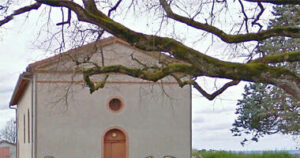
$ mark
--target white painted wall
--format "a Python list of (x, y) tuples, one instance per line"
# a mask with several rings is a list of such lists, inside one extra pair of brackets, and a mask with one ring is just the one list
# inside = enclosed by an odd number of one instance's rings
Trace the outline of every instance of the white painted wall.
[[(17, 139), (18, 147), (19, 157), (17, 158), (31, 158), (31, 144), (32, 143), (31, 139), (29, 143), (28, 138), (28, 132), (30, 131), (30, 140), (32, 136), (31, 133), (32, 127), (31, 122), (32, 118), (31, 117), (31, 88), (32, 84), (29, 82), (27, 86), (24, 91), (23, 95), (19, 101), (18, 103), (17, 116), (17, 124), (18, 132), (17, 130), (18, 135)], [(29, 115), (30, 119), (29, 126), (30, 130), (29, 131), (28, 128), (28, 109), (30, 113)], [(25, 142), (24, 139), (24, 127), (25, 129)], [(25, 128), (24, 125), (24, 115), (25, 117)]]
[[(69, 94), (68, 105), (64, 104), (64, 100), (60, 100), (59, 96), (63, 96), (65, 92), (57, 87), (62, 88), (68, 86), (65, 84), (44, 84), (40, 83), (38, 86), (38, 102), (37, 139), (37, 157), (43, 157), (48, 155), (60, 158), (80, 158), (84, 157), (88, 158), (101, 157), (101, 143), (104, 132), (108, 129), (116, 126), (122, 128), (127, 132), (129, 139), (129, 158), (136, 158), (149, 156), (160, 157), (167, 155), (178, 157), (190, 157), (190, 135), (190, 91), (188, 87), (182, 89), (175, 85), (164, 85), (163, 90), (160, 85), (144, 84), (107, 84), (105, 88), (98, 91), (93, 94), (89, 94), (88, 88), (82, 88), (82, 85), (72, 85)], [(107, 103), (112, 96), (116, 96), (120, 97), (124, 100), (125, 108), (119, 113), (113, 113), (107, 109)]]
[[(63, 72), (74, 69), (74, 63), (62, 59), (55, 63), (46, 63), (37, 69), (45, 71), (35, 74), (36, 103), (36, 128), (35, 132), (36, 154), (35, 158), (42, 158), (46, 156), (54, 156), (54, 158), (97, 158), (101, 157), (102, 147), (102, 141), (105, 131), (113, 127), (118, 127), (124, 129), (128, 135), (129, 153), (129, 158), (137, 158), (149, 156), (160, 157), (166, 156), (185, 157), (191, 157), (191, 90), (189, 86), (181, 88), (171, 79), (163, 79), (169, 84), (151, 83), (118, 74), (110, 75), (109, 79), (105, 87), (92, 94), (89, 93), (89, 89), (83, 84), (82, 75)], [(135, 50), (123, 45), (117, 43), (103, 48), (105, 61), (105, 65), (118, 64), (123, 64), (132, 67), (139, 67), (142, 66), (132, 61), (130, 55), (132, 54), (141, 61), (150, 64), (157, 64), (158, 61)], [(20, 158), (30, 158), (30, 144), (23, 142), (23, 113), (30, 107), (30, 89), (28, 86), (18, 107), (19, 125)], [(107, 109), (107, 105), (109, 98), (116, 96), (123, 98), (125, 107), (120, 113), (113, 113)], [(99, 53), (93, 55), (92, 60), (99, 62), (101, 56)], [(100, 79), (104, 76), (97, 76), (92, 79)], [(83, 50), (80, 51), (87, 53)]]

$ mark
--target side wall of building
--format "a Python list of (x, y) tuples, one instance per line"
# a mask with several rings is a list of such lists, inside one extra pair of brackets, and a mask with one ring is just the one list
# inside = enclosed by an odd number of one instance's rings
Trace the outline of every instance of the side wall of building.
[(31, 90), (32, 83), (29, 82), (25, 89), (21, 98), (18, 103), (17, 116), (17, 143), (17, 152), (18, 158), (31, 158), (32, 144), (32, 117), (32, 111), (31, 107), (32, 103), (32, 88)]

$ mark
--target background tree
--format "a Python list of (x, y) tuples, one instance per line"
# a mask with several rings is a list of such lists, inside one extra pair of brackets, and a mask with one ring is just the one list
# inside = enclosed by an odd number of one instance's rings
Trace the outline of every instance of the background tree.
[(7, 122), (5, 127), (4, 128), (0, 130), (0, 141), (2, 140), (12, 143), (16, 143), (16, 124), (14, 119), (11, 119), (11, 120)]
[[(35, 10), (43, 12), (48, 11), (45, 17), (48, 27), (42, 27), (41, 32), (51, 32), (50, 26), (54, 27), (49, 19), (55, 8), (61, 11), (61, 19), (54, 19), (57, 26), (55, 30), (49, 38), (48, 43), (53, 43), (53, 39), (59, 41), (58, 49), (60, 52), (69, 45), (68, 41), (77, 41), (82, 44), (94, 40), (100, 39), (104, 32), (111, 34), (127, 42), (132, 46), (145, 51), (155, 51), (165, 55), (174, 60), (163, 61), (158, 65), (147, 66), (143, 63), (141, 68), (126, 67), (122, 65), (106, 65), (102, 63), (93, 63), (90, 68), (80, 70), (91, 93), (102, 87), (109, 76), (104, 80), (94, 82), (89, 78), (94, 75), (101, 74), (120, 73), (141, 79), (155, 82), (168, 76), (173, 77), (181, 87), (191, 85), (207, 98), (211, 100), (231, 86), (236, 85), (241, 81), (247, 81), (271, 84), (281, 88), (300, 101), (300, 79), (299, 75), (282, 66), (273, 66), (288, 62), (292, 63), (300, 60), (300, 51), (290, 51), (274, 55), (270, 54), (261, 57), (253, 56), (252, 51), (244, 52), (249, 60), (242, 62), (230, 62), (222, 58), (216, 58), (212, 52), (208, 54), (200, 51), (199, 47), (206, 45), (201, 42), (197, 41), (197, 46), (192, 46), (178, 38), (186, 33), (182, 31), (168, 31), (180, 25), (189, 28), (194, 36), (211, 35), (229, 46), (235, 45), (242, 49), (247, 48), (251, 45), (273, 37), (300, 38), (300, 29), (298, 25), (283, 25), (267, 28), (262, 19), (263, 15), (268, 13), (268, 5), (300, 5), (300, 0), (239, 0), (235, 1), (219, 0), (206, 0), (202, 1), (194, 0), (189, 1), (183, 0), (156, 0), (152, 1), (142, 0), (119, 0), (113, 1), (103, 0), (99, 1), (89, 0), (46, 0), (22, 1), (27, 4), (16, 9), (11, 0), (1, 5), (4, 9), (1, 15), (0, 29), (17, 16), (26, 14)], [(159, 26), (155, 31), (147, 30), (143, 32), (134, 29), (129, 25), (125, 26), (126, 20), (122, 21), (121, 19), (132, 14), (132, 12), (151, 20), (144, 25), (154, 25)], [(210, 94), (203, 89), (197, 79), (203, 77), (230, 79), (228, 83)], [(86, 60), (76, 61), (77, 65), (90, 62)], [(234, 21), (233, 23), (227, 22), (228, 18)], [(154, 21), (159, 18), (160, 22)]]
[[(245, 90), (243, 94), (243, 99), (238, 100), (238, 106), (236, 113), (238, 116), (233, 125), (232, 131), (234, 135), (239, 136), (244, 134), (253, 136), (251, 139), (258, 142), (258, 138), (267, 135), (278, 133), (296, 135), (300, 135), (300, 102), (279, 88), (268, 84), (258, 83), (251, 83), (245, 86)], [(295, 39), (280, 37), (273, 37), (260, 43), (257, 50), (260, 55), (275, 55), (289, 51), (300, 51), (300, 39)], [(275, 27), (281, 25), (300, 25), (300, 6), (278, 6), (274, 8), (273, 14), (277, 17), (270, 22), (270, 27)], [(285, 67), (297, 74), (300, 74), (300, 65), (299, 61), (294, 63), (287, 63), (273, 64), (274, 67)], [(243, 144), (248, 140), (245, 138), (242, 144)]]

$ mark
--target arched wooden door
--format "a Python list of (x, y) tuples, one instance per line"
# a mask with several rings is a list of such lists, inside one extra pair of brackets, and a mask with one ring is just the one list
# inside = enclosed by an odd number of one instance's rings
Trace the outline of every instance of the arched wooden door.
[(120, 130), (116, 129), (110, 129), (104, 136), (104, 158), (126, 158), (126, 137), (124, 133)]

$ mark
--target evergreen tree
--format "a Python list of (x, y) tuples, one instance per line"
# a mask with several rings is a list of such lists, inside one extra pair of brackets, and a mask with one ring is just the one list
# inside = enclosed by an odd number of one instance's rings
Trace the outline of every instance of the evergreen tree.
[[(231, 130), (234, 136), (250, 135), (252, 136), (251, 140), (258, 141), (258, 138), (263, 136), (278, 133), (285, 134), (300, 135), (300, 102), (295, 99), (291, 96), (287, 94), (281, 89), (271, 85), (256, 83), (251, 83), (245, 86), (242, 100), (238, 100), (236, 113), (238, 116), (233, 124), (233, 128)], [(257, 50), (257, 53), (263, 56), (281, 52), (279, 53), (284, 53), (288, 51), (300, 51), (300, 39), (294, 39), (283, 37), (277, 37), (268, 39), (260, 43)], [(275, 6), (273, 14), (276, 18), (272, 20), (271, 19), (269, 27), (293, 25), (294, 26), (300, 26), (300, 5), (295, 6)], [(300, 65), (298, 61), (293, 63), (285, 63), (273, 64), (274, 67), (281, 66), (286, 67), (300, 75)], [(242, 142), (242, 144), (249, 140), (245, 138)]]

